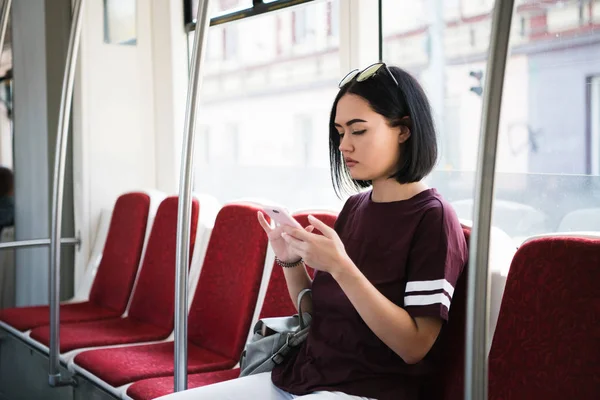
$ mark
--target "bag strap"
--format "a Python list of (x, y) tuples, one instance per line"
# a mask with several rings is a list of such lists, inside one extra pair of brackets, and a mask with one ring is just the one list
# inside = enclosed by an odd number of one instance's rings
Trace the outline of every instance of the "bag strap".
[(306, 338), (308, 334), (310, 329), (306, 328), (296, 333), (288, 333), (286, 338), (286, 342), (278, 351), (274, 353), (271, 359), (274, 363), (278, 365), (282, 363), (291, 350), (301, 344)]
[(299, 292), (297, 306), (298, 304), (298, 312), (300, 325), (300, 329), (302, 330), (306, 327), (306, 323), (305, 323), (301, 304), (304, 297), (306, 295), (311, 293), (311, 289), (307, 288), (305, 288), (300, 293)]

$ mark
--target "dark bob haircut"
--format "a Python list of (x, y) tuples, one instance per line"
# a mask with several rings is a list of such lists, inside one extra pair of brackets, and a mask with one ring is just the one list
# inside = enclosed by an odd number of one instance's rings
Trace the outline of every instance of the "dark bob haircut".
[(340, 136), (335, 127), (336, 110), (339, 100), (347, 93), (359, 96), (368, 102), (372, 110), (386, 118), (389, 126), (396, 127), (404, 125), (410, 129), (411, 135), (400, 147), (401, 151), (400, 160), (395, 173), (389, 176), (402, 184), (418, 182), (431, 172), (437, 161), (437, 139), (430, 104), (420, 84), (407, 72), (397, 67), (390, 66), (389, 69), (399, 83), (397, 87), (386, 68), (381, 68), (375, 75), (362, 82), (357, 82), (355, 78), (341, 88), (333, 104), (330, 117), (329, 138), (331, 173), (332, 182), (337, 195), (344, 193), (350, 194), (372, 185), (371, 181), (352, 180), (339, 149)]

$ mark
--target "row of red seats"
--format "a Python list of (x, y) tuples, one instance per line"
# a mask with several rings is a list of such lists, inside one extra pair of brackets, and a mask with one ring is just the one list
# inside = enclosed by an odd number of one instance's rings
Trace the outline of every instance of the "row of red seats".
[[(257, 298), (265, 260), (266, 238), (256, 220), (257, 207), (248, 205), (241, 207), (224, 207), (217, 217), (189, 315), (188, 330), (188, 373), (192, 374), (207, 371), (224, 371), (227, 376), (236, 377), (240, 371), (230, 369), (237, 363), (247, 337)], [(113, 388), (150, 377), (169, 376), (173, 374), (173, 342), (88, 351), (75, 356), (75, 370), (85, 376), (94, 375)], [(260, 317), (287, 315), (295, 312), (289, 296), (281, 269), (274, 268), (271, 275)], [(331, 214), (324, 214), (319, 216), (332, 225), (336, 217)], [(306, 223), (307, 215), (296, 216), (302, 223)], [(230, 215), (233, 208), (237, 209), (237, 215)]]
[[(79, 322), (116, 318), (120, 317), (125, 311), (138, 270), (142, 253), (147, 225), (149, 218), (151, 198), (147, 193), (129, 193), (119, 197), (114, 207), (109, 230), (102, 255), (88, 301), (60, 305), (60, 323)], [(2, 327), (23, 332), (49, 324), (48, 306), (37, 306), (7, 309), (0, 311), (0, 323)], [(169, 204), (164, 204), (162, 215), (169, 208)], [(155, 223), (161, 224), (160, 220)]]
[[(88, 301), (61, 305), (61, 327), (60, 354), (77, 349), (93, 347), (159, 342), (147, 345), (85, 351), (77, 354), (71, 368), (117, 394), (116, 387), (142, 379), (173, 374), (173, 341), (165, 341), (173, 330), (175, 244), (177, 213), (177, 197), (168, 198), (161, 203), (154, 220), (136, 282), (137, 266), (141, 258), (149, 206), (149, 197), (141, 192), (121, 196), (115, 205), (103, 254)], [(201, 272), (189, 313), (188, 330), (188, 358), (189, 372), (230, 369), (237, 363), (249, 331), (262, 279), (267, 249), (267, 238), (255, 218), (260, 206), (247, 203), (225, 205), (218, 213), (202, 265)], [(0, 314), (1, 324), (20, 331), (30, 330), (29, 337), (36, 343), (49, 346), (48, 307), (41, 306), (3, 310)], [(260, 317), (292, 314), (294, 310), (280, 269), (274, 269)], [(192, 225), (191, 240), (192, 252), (201, 205), (195, 200), (192, 205)], [(336, 215), (324, 213), (318, 216), (332, 226)], [(122, 316), (126, 309), (131, 288), (134, 288), (126, 315)], [(303, 223), (307, 224), (307, 214), (296, 216)]]
[[(569, 395), (579, 399), (595, 398), (600, 391), (600, 353), (595, 351), (600, 343), (600, 297), (597, 283), (600, 273), (600, 241), (580, 238), (542, 238), (524, 244), (515, 255), (509, 274), (490, 356), (490, 399), (563, 398)], [(240, 370), (234, 369), (248, 333), (257, 300), (266, 252), (266, 237), (256, 222), (256, 206), (239, 204), (224, 207), (217, 217), (189, 315), (189, 388), (236, 378)], [(160, 336), (144, 340), (165, 340), (173, 326), (174, 242), (177, 200), (171, 197), (161, 204), (149, 240), (128, 316), (116, 319), (99, 312), (104, 321), (61, 325), (61, 352), (73, 347), (68, 331), (84, 334), (74, 346), (90, 346), (91, 338), (101, 338), (95, 346), (106, 344), (120, 344), (126, 333), (146, 331), (133, 326), (164, 328)], [(173, 392), (173, 342), (162, 343), (85, 351), (77, 355), (72, 366), (74, 370), (119, 395), (118, 387), (130, 384), (124, 398), (149, 399)], [(139, 208), (143, 211), (143, 196), (126, 195), (117, 202), (102, 261), (87, 306), (65, 305), (60, 309), (82, 307), (108, 309), (116, 313), (119, 305), (125, 311), (128, 297), (116, 304), (123, 287), (133, 287), (135, 272), (125, 273), (125, 266), (134, 265), (136, 252), (124, 251), (127, 242), (144, 242), (133, 233), (134, 213), (120, 211), (120, 202), (137, 198)], [(466, 269), (455, 289), (449, 322), (443, 330), (443, 367), (424, 399), (463, 399), (464, 337), (467, 274)], [(294, 312), (280, 268), (273, 268), (259, 317), (288, 315)], [(10, 323), (5, 316), (22, 315), (17, 322), (21, 328), (37, 323), (42, 313), (36, 308), (0, 312), (0, 321)], [(31, 331), (32, 338), (47, 343), (47, 326)], [(336, 216), (332, 214), (319, 216), (332, 226)], [(116, 320), (130, 320), (123, 330), (118, 330)], [(25, 314), (31, 312), (38, 320), (26, 322)], [(193, 218), (197, 219), (200, 206), (195, 202)], [(306, 224), (306, 214), (297, 217), (302, 224)], [(61, 321), (69, 317), (69, 313), (61, 312)], [(145, 230), (144, 223), (138, 222), (138, 229)], [(134, 254), (131, 259), (117, 254)], [(129, 221), (120, 227), (118, 221)]]

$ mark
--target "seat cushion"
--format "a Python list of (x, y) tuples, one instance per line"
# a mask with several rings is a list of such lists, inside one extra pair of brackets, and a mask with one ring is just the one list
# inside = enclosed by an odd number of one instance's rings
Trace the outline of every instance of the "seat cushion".
[[(162, 340), (168, 337), (172, 330), (154, 326), (129, 317), (127, 318), (117, 318), (108, 320), (69, 324), (62, 325), (60, 331), (60, 352), (63, 353), (80, 348), (144, 342)], [(50, 334), (49, 326), (45, 326), (32, 330), (30, 337), (48, 346)]]
[[(32, 307), (27, 307), (11, 308), (0, 311), (0, 320), (20, 331), (25, 331), (42, 326), (49, 325), (49, 306), (34, 306)], [(87, 302), (62, 304), (60, 307), (60, 323), (80, 322), (100, 320), (118, 317), (122, 314), (118, 311), (101, 307), (91, 302)]]
[[(174, 375), (174, 342), (136, 346), (130, 346), (119, 348), (91, 350), (83, 352), (75, 357), (75, 363), (109, 384), (116, 387), (121, 386), (127, 383), (149, 378)], [(228, 359), (209, 350), (190, 344), (188, 344), (188, 374), (232, 368), (237, 362), (237, 360)]]
[[(127, 395), (136, 400), (149, 400), (173, 393), (174, 389), (174, 376), (146, 379), (135, 383), (128, 388)], [(240, 368), (231, 369), (204, 373), (188, 375), (188, 389), (196, 388), (233, 379), (238, 378), (240, 373)]]

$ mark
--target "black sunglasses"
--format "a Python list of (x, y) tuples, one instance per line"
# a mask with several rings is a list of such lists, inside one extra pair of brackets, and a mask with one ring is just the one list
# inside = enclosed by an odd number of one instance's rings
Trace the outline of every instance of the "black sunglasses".
[(399, 86), (398, 82), (385, 63), (381, 62), (380, 63), (376, 63), (366, 68), (361, 71), (356, 69), (347, 74), (340, 82), (338, 86), (340, 88), (346, 84), (354, 79), (358, 82), (362, 82), (376, 75), (380, 71), (382, 67), (387, 71), (389, 75), (393, 80), (397, 87)]

